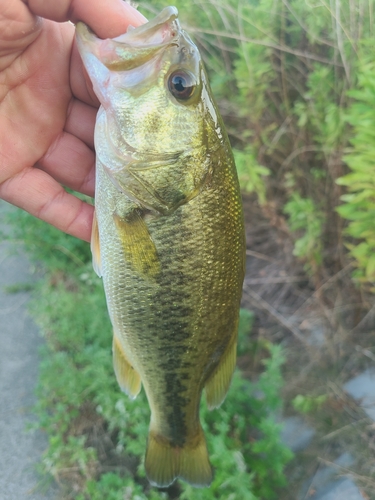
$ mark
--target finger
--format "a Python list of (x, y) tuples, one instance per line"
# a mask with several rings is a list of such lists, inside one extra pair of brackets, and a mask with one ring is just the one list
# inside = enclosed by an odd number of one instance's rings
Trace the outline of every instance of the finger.
[(100, 104), (93, 90), (92, 84), (89, 78), (85, 69), (76, 44), (74, 40), (71, 56), (71, 60), (70, 83), (72, 94), (79, 100), (91, 106), (98, 108)]
[(147, 21), (142, 14), (125, 2), (121, 0), (108, 0), (104, 2), (101, 0), (63, 0), (55, 1), (35, 0), (28, 0), (27, 3), (31, 11), (35, 14), (55, 21), (62, 22), (70, 20), (74, 23), (78, 21), (82, 21), (89, 25), (94, 32), (101, 38), (112, 38), (125, 32), (129, 25), (137, 26)]
[[(40, 170), (31, 167), (0, 185), (0, 198), (27, 211), (31, 214), (53, 225), (57, 228), (67, 233), (84, 240), (90, 241), (92, 221), (94, 207), (86, 203), (65, 191), (62, 186), (46, 173)], [(23, 195), (21, 199), (20, 195), (21, 191)]]
[(89, 106), (76, 99), (72, 99), (69, 106), (67, 114), (67, 118), (64, 129), (68, 133), (76, 137), (86, 144), (89, 148), (94, 149), (94, 132), (97, 109), (96, 107)]
[(43, 170), (61, 184), (81, 193), (94, 197), (95, 175), (95, 154), (89, 147), (76, 137), (66, 132), (60, 135), (52, 145), (44, 156), (39, 160), (37, 165), (39, 169)]
[[(106, 2), (102, 2), (102, 0), (93, 0), (89, 2), (85, 0), (66, 0), (59, 2), (44, 2), (44, 0), (30, 0), (29, 5), (33, 8), (35, 12), (55, 20), (64, 20), (69, 19), (74, 22), (80, 20), (88, 24), (93, 31), (101, 38), (112, 38), (121, 34), (125, 33), (129, 25), (136, 27), (148, 20), (135, 9), (122, 0), (110, 0)], [(75, 43), (72, 48), (71, 61), (70, 83), (73, 95), (77, 98), (90, 105), (99, 107), (99, 102), (93, 90), (91, 82), (84, 67)]]

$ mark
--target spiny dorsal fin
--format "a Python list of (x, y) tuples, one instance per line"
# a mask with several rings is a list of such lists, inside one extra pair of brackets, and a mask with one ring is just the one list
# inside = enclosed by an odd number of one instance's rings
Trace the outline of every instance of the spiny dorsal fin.
[(177, 478), (181, 478), (196, 487), (205, 487), (210, 485), (212, 481), (212, 470), (208, 455), (206, 443), (203, 431), (200, 425), (196, 435), (187, 439), (186, 443), (182, 448), (174, 446), (167, 438), (151, 429), (148, 438), (148, 442), (145, 460), (145, 464), (146, 474), (151, 484), (160, 487), (166, 487), (172, 483)]
[(99, 277), (102, 277), (101, 266), (100, 244), (98, 226), (96, 212), (94, 211), (92, 227), (91, 240), (92, 264), (94, 270)]
[(128, 217), (121, 217), (117, 214), (113, 215), (114, 219), (122, 244), (126, 260), (129, 262), (135, 271), (145, 278), (154, 278), (160, 273), (160, 264), (155, 245), (151, 237), (146, 224), (141, 215), (140, 210), (134, 210)]
[(141, 379), (138, 373), (129, 362), (125, 354), (122, 346), (115, 333), (114, 335), (113, 340), (113, 361), (114, 369), (118, 383), (122, 391), (126, 393), (131, 399), (135, 399), (141, 390)]
[(237, 337), (237, 323), (236, 325), (235, 334), (233, 335), (229, 344), (218, 366), (206, 383), (205, 387), (206, 399), (208, 407), (211, 410), (220, 406), (224, 400), (228, 391), (233, 373), (236, 363)]

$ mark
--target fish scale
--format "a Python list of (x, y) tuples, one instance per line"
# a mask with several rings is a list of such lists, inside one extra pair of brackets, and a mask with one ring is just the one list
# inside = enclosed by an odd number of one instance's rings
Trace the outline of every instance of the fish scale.
[[(197, 48), (178, 24), (176, 8), (170, 7), (165, 9), (152, 21), (112, 41), (98, 39), (84, 24), (77, 25), (77, 41), (82, 58), (102, 106), (97, 118), (95, 141), (97, 156), (96, 192), (92, 244), (94, 268), (103, 278), (108, 308), (114, 331), (113, 352), (115, 373), (121, 388), (133, 399), (144, 386), (151, 411), (151, 418), (145, 462), (146, 473), (152, 484), (165, 487), (179, 477), (196, 486), (208, 486), (213, 478), (205, 439), (199, 419), (199, 406), (203, 389), (210, 408), (218, 407), (225, 397), (235, 364), (238, 320), (245, 261), (245, 245), (242, 206), (236, 171), (228, 139), (212, 96)], [(174, 89), (171, 83), (175, 74), (185, 84)]]

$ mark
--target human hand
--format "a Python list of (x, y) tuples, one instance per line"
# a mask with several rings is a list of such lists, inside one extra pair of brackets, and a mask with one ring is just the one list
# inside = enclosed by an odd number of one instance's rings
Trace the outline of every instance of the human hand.
[(95, 178), (95, 158), (93, 139), (96, 112), (99, 104), (84, 70), (74, 42), (74, 26), (66, 21), (84, 21), (101, 38), (111, 38), (124, 33), (129, 25), (137, 26), (145, 22), (145, 18), (133, 8), (121, 0), (0, 0), (0, 198), (20, 207), (64, 231), (85, 240), (90, 241), (93, 207), (65, 191), (62, 185), (93, 197)]

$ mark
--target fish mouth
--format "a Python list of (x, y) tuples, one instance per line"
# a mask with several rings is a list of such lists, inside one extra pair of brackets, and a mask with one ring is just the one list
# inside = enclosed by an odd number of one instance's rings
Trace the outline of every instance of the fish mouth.
[(84, 59), (85, 54), (91, 54), (98, 58), (109, 70), (130, 70), (143, 64), (152, 58), (167, 46), (177, 43), (181, 30), (178, 18), (178, 11), (176, 7), (170, 6), (163, 9), (155, 18), (148, 22), (135, 28), (129, 27), (127, 32), (124, 34), (112, 39), (100, 39), (95, 34), (88, 26), (81, 22), (77, 22), (76, 29), (77, 41), (79, 50)]

